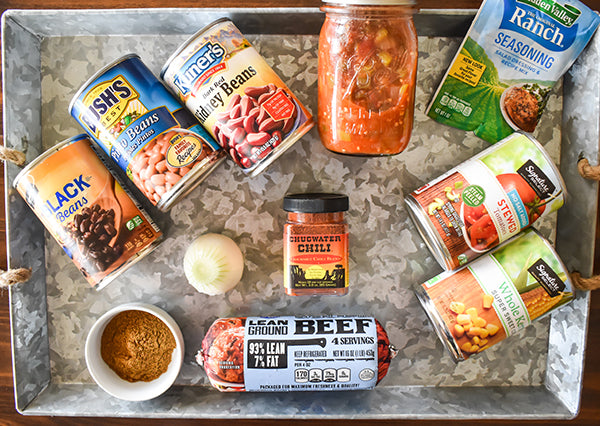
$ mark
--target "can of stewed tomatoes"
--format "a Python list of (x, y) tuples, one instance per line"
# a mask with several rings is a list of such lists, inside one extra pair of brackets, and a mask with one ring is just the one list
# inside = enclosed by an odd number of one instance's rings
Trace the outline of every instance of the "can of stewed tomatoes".
[(63, 248), (91, 285), (97, 289), (102, 288), (133, 264), (154, 249), (162, 237), (162, 233), (152, 219), (142, 208), (121, 186), (114, 178), (93, 149), (88, 135), (83, 134), (61, 142), (38, 157), (15, 177), (14, 186), (54, 238)]
[(549, 242), (534, 229), (529, 228), (484, 256), (456, 271), (446, 271), (417, 287), (416, 294), (432, 323), (437, 334), (456, 363), (486, 349), (504, 339), (519, 332), (533, 321), (570, 302), (574, 296), (568, 271)]
[(229, 19), (224, 18), (216, 21), (197, 32), (177, 49), (162, 68), (161, 77), (172, 90), (219, 143), (222, 147), (246, 174), (254, 176), (261, 172), (292, 145), (313, 126), (312, 116), (267, 63)]
[(474, 259), (515, 235), (541, 217), (557, 210), (563, 205), (566, 195), (566, 188), (559, 171), (539, 142), (528, 134), (514, 133), (501, 141), (408, 195), (405, 200), (411, 217), (436, 260), (446, 269), (453, 270)]
[(400, 153), (405, 149), (410, 139), (413, 123), (418, 51), (417, 46), (417, 36), (412, 17), (416, 9), (414, 0), (325, 0), (321, 9), (327, 14), (321, 30), (319, 40), (318, 99), (318, 129), (323, 145), (331, 151), (344, 154), (366, 156), (391, 155)]
[(142, 193), (161, 211), (166, 211), (201, 182), (224, 158), (224, 152), (191, 114), (177, 100), (151, 71), (144, 65), (139, 56), (129, 54), (107, 65), (91, 77), (75, 95), (69, 107), (70, 113), (109, 156), (128, 176)]

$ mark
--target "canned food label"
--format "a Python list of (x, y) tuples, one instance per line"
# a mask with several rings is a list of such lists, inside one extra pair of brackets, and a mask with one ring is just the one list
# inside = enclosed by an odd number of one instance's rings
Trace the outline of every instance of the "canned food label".
[(117, 138), (115, 146), (110, 152), (112, 157), (123, 170), (127, 170), (132, 160), (139, 151), (144, 148), (147, 143), (148, 139), (152, 139), (154, 135), (159, 135), (169, 129), (177, 126), (177, 122), (166, 108), (161, 107), (139, 116), (140, 112), (129, 115), (121, 121), (130, 123), (135, 120), (135, 124), (128, 127), (124, 126), (120, 129), (121, 133), (115, 135)]
[(573, 294), (566, 270), (547, 241), (541, 237), (533, 230), (529, 229), (484, 257), (479, 258), (471, 264), (455, 272), (445, 272), (423, 284), (423, 288), (429, 296), (464, 358), (479, 352), (511, 335), (520, 331), (534, 320), (571, 301)]
[(170, 146), (167, 150), (166, 157), (167, 164), (173, 167), (182, 167), (189, 166), (202, 152), (202, 145), (197, 143), (198, 139), (194, 135), (176, 134), (169, 142)]
[(71, 113), (84, 127), (100, 146), (127, 175), (152, 203), (158, 204), (165, 194), (171, 194), (181, 189), (182, 184), (176, 185), (192, 168), (215, 160), (215, 154), (221, 148), (192, 115), (177, 100), (145, 66), (138, 57), (132, 56), (110, 67), (90, 83), (74, 101)]
[(486, 294), (493, 296), (492, 306), (497, 315), (499, 320), (503, 327), (507, 336), (514, 334), (531, 323), (529, 313), (525, 304), (521, 298), (518, 290), (514, 285), (512, 281), (500, 264), (498, 264), (493, 256), (481, 258), (482, 261), (468, 267), (468, 269), (482, 289), (481, 298), (481, 308), (476, 305), (475, 309), (480, 308), (479, 312), (483, 313), (483, 295)]
[(312, 117), (267, 63), (239, 31), (232, 22), (227, 20), (215, 24), (202, 34), (195, 37), (170, 61), (163, 71), (162, 78), (237, 164), (248, 173), (255, 169), (280, 146), (295, 140), (312, 126)]
[(284, 287), (290, 289), (343, 288), (348, 287), (348, 233), (340, 234), (311, 234), (305, 235), (284, 233), (284, 255), (285, 263)]
[(112, 176), (91, 148), (89, 139), (84, 137), (63, 147), (43, 160), (33, 168), (17, 178), (16, 188), (44, 224), (48, 230), (83, 273), (93, 287), (148, 247), (162, 235), (154, 223), (128, 195)]
[(555, 190), (555, 186), (549, 178), (532, 160), (528, 160), (525, 164), (518, 169), (517, 172), (523, 179), (525, 179), (530, 186), (536, 193), (539, 198), (544, 200), (552, 196)]
[(529, 226), (542, 216), (560, 208), (564, 201), (561, 179), (552, 163), (541, 149), (526, 135), (516, 133), (502, 142), (459, 166), (412, 193), (435, 233), (449, 254), (447, 263), (455, 269), (510, 238)]
[(361, 317), (314, 318), (280, 317), (274, 318), (250, 317), (245, 321), (244, 358), (244, 383), (247, 391), (345, 390), (373, 388), (377, 382), (378, 370), (378, 346), (376, 323), (373, 318)]
[(271, 117), (275, 120), (283, 120), (292, 118), (295, 108), (295, 107), (291, 100), (282, 92), (277, 92), (263, 103), (263, 107)]
[(542, 286), (551, 297), (555, 297), (564, 292), (565, 284), (550, 266), (543, 259), (539, 259), (527, 270), (531, 275), (535, 277), (536, 281)]

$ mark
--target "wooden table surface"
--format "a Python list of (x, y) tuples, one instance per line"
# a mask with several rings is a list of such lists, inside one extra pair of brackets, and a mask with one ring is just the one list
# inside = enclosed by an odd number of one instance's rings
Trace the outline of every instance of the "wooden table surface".
[[(0, 12), (10, 9), (78, 9), (113, 8), (176, 7), (180, 8), (211, 7), (319, 7), (320, 0), (267, 0), (263, 1), (251, 0), (212, 0), (204, 1), (182, 0), (175, 2), (169, 2), (165, 0), (148, 0), (144, 1), (130, 0), (2, 0), (0, 4)], [(8, 298), (8, 291), (0, 291), (0, 425), (22, 425), (26, 424), (49, 425), (101, 424), (106, 425), (131, 425), (140, 423), (140, 419), (109, 418), (105, 419), (89, 418), (41, 417), (23, 416), (17, 413), (14, 406)], [(600, 290), (592, 298), (588, 335), (580, 414), (570, 424), (587, 425), (600, 425)], [(520, 423), (540, 425), (553, 425), (566, 424), (568, 421), (524, 421), (520, 422), (473, 420), (475, 421), (432, 421), (394, 420), (358, 421), (348, 422), (354, 425), (407, 425), (411, 424), (426, 425), (492, 424), (503, 425)], [(342, 422), (334, 420), (314, 420), (310, 421), (294, 420), (277, 421), (271, 420), (236, 420), (236, 424), (243, 425), (263, 426), (287, 424), (294, 425), (332, 425)], [(2, 193), (0, 200), (0, 268), (6, 269), (6, 247), (3, 168), (0, 163), (0, 186)], [(423, 0), (418, 2), (420, 8), (478, 8), (481, 2), (474, 0), (443, 1), (439, 0)], [(176, 420), (144, 419), (144, 424), (151, 425), (173, 424), (177, 425), (227, 425), (231, 421), (221, 420)], [(595, 272), (600, 273), (600, 250), (599, 239), (597, 234)], [(595, 10), (600, 10), (600, 0), (583, 0), (586, 4)], [(590, 160), (595, 164), (595, 159)]]

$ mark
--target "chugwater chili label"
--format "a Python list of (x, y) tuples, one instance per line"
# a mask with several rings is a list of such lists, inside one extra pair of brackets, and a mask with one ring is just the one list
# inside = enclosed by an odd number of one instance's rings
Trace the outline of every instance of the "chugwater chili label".
[(445, 272), (429, 280), (417, 289), (417, 295), (434, 324), (437, 333), (456, 361), (461, 361), (481, 351), (518, 332), (535, 320), (572, 300), (573, 293), (566, 269), (549, 243), (533, 229), (528, 229), (518, 236), (467, 266), (453, 272)]
[(564, 184), (557, 169), (543, 149), (531, 136), (515, 133), (410, 194), (407, 198), (409, 211), (430, 248), (442, 266), (452, 270), (457, 268), (510, 238), (532, 224), (543, 215), (555, 211), (563, 205), (565, 194)]
[(336, 234), (294, 234), (284, 233), (284, 256), (285, 262), (284, 285), (287, 289), (313, 289), (344, 288), (348, 286), (348, 233)]
[(244, 357), (244, 382), (246, 391), (287, 391), (372, 389), (377, 382), (378, 360), (378, 345), (376, 323), (373, 318), (361, 317), (309, 318), (287, 317), (268, 318), (258, 317), (248, 317), (245, 322)]

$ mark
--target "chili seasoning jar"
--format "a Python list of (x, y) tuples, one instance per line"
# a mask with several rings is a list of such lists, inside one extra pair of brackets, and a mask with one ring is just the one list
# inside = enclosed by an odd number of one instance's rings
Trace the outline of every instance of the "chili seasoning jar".
[(343, 295), (348, 291), (348, 225), (345, 219), (345, 212), (349, 208), (348, 197), (340, 194), (320, 193), (305, 193), (303, 194), (292, 194), (284, 196), (283, 209), (288, 212), (287, 221), (284, 227), (284, 286), (286, 294), (295, 296), (300, 295), (324, 294)]
[(319, 46), (318, 87), (318, 128), (322, 142), (327, 149), (339, 153), (364, 156), (392, 155), (402, 152), (409, 142), (413, 124), (418, 49), (416, 32), (412, 18), (415, 1), (409, 0), (326, 0), (320, 10), (326, 12), (326, 18), (320, 33)]

